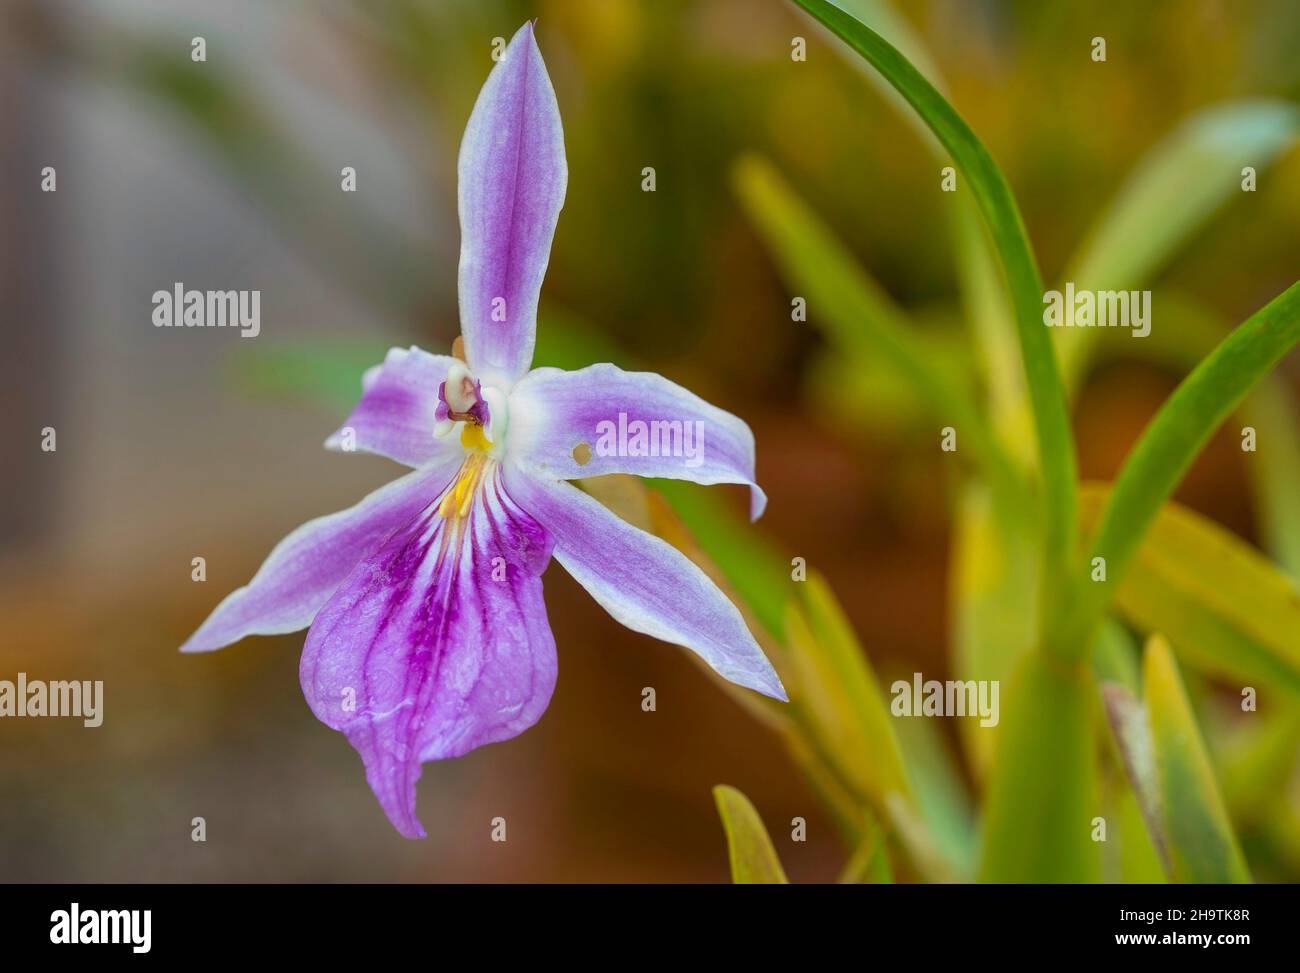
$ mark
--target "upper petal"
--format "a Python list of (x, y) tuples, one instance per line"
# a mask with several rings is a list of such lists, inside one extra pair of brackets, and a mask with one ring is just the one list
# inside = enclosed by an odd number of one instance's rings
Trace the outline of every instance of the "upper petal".
[(182, 647), (182, 652), (202, 652), (221, 648), (252, 634), (281, 634), (305, 628), (361, 559), (374, 550), (396, 529), (407, 522), (447, 485), (459, 462), (448, 460), (411, 473), (376, 490), (349, 509), (307, 522), (281, 540), (249, 583), (228, 595)]
[(344, 733), (363, 758), (369, 783), (394, 826), (407, 838), (425, 836), (415, 813), (415, 787), (423, 762), (461, 755), (479, 746), (513, 737), (537, 721), (548, 704), (556, 678), (555, 646), (545, 612), (540, 575), (550, 558), (551, 542), (546, 532), (505, 494), (494, 466), (483, 473), (464, 513), (443, 517), (437, 501), (422, 511), (358, 566), (321, 611), (306, 638), (300, 669), (303, 692), (319, 720)]
[(621, 520), (593, 498), (570, 484), (545, 480), (525, 470), (506, 465), (505, 482), (508, 493), (554, 538), (554, 557), (616, 620), (636, 631), (693, 650), (726, 679), (782, 701), (787, 698), (779, 677), (751, 634), (738, 609), (697, 565), (670, 544)]
[[(511, 455), (522, 464), (554, 479), (569, 479), (615, 473), (689, 480), (702, 484), (739, 483), (751, 488), (751, 518), (758, 519), (766, 504), (766, 497), (755, 481), (755, 441), (746, 422), (713, 405), (656, 373), (624, 371), (611, 364), (597, 364), (572, 372), (551, 368), (534, 369), (511, 392)], [(587, 447), (580, 451), (584, 464), (574, 454), (579, 445)]]
[(560, 114), (553, 89), (529, 22), (520, 28), (483, 86), (463, 136), (458, 163), (459, 210), (462, 238), (459, 272), (460, 317), (469, 363), (479, 377), (501, 376), (507, 386), (527, 370), (534, 352), (537, 300), (549, 258), (552, 238), (568, 181)]
[(459, 455), (461, 451), (453, 439), (434, 437), (440, 386), (455, 359), (448, 356), (434, 355), (413, 346), (409, 349), (392, 348), (383, 363), (367, 371), (363, 379), (363, 395), (344, 424), (325, 441), (326, 448), (343, 451), (358, 450), (382, 455), (409, 466), (421, 466), (440, 456)]

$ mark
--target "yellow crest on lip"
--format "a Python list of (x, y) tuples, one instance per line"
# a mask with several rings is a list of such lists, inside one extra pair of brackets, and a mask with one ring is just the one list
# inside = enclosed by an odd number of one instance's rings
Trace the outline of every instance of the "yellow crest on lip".
[(476, 491), (484, 470), (488, 463), (486, 452), (476, 451), (468, 456), (459, 471), (455, 482), (449, 489), (439, 505), (438, 512), (443, 518), (463, 517), (468, 514)]
[(464, 448), (485, 452), (491, 449), (492, 443), (485, 435), (483, 427), (472, 422), (467, 421), (464, 425), (461, 435), (461, 443)]

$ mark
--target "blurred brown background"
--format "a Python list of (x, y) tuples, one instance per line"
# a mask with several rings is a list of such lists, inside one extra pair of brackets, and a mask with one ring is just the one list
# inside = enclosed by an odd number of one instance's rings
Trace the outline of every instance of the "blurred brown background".
[[(827, 575), (881, 669), (945, 669), (946, 488), (937, 451), (905, 438), (875, 436), (810, 406), (801, 381), (820, 340), (789, 317), (789, 295), (730, 191), (729, 167), (744, 150), (768, 154), (900, 302), (940, 318), (956, 305), (951, 252), (933, 165), (908, 127), (811, 21), (776, 0), (318, 3), (9, 0), (0, 19), (0, 174), (4, 472), (0, 510), (0, 679), (103, 679), (104, 726), (54, 719), (0, 720), (0, 880), (723, 881), (729, 873), (710, 788), (721, 781), (744, 789), (765, 817), (793, 881), (833, 879), (844, 855), (815, 798), (775, 741), (675, 650), (621, 629), (555, 565), (545, 579), (561, 674), (548, 716), (519, 739), (424, 769), (419, 806), (430, 840), (407, 843), (386, 824), (347, 742), (315, 721), (297, 686), (299, 635), (249, 641), (205, 657), (181, 657), (175, 649), (225, 593), (246, 581), (278, 538), (306, 519), (347, 506), (398, 471), (380, 458), (332, 455), (319, 448), (359, 386), (359, 366), (396, 344), (444, 350), (457, 333), (455, 163), (460, 133), (490, 64), (491, 42), (533, 16), (564, 116), (571, 182), (542, 299), (544, 354), (652, 367), (749, 420), (770, 509), (758, 528)], [(1195, 108), (1230, 97), (1300, 93), (1300, 16), (1290, 0), (1066, 3), (929, 0), (898, 5), (941, 63), (953, 100), (1008, 174), (1049, 281), (1142, 152)], [(1293, 151), (1271, 168), (1254, 196), (1221, 212), (1163, 276), (1236, 322), (1292, 282), (1300, 260), (1300, 159)], [(1143, 365), (1107, 368), (1084, 394), (1075, 417), (1083, 475), (1107, 478), (1175, 379)], [(192, 287), (262, 290), (262, 334), (152, 328), (150, 294), (179, 280)], [(1179, 496), (1249, 537), (1254, 530), (1234, 439), (1213, 444)], [(1088, 39), (1108, 37), (1108, 66), (1089, 62)], [(785, 841), (793, 816), (809, 819), (807, 844)], [(358, 193), (339, 193), (339, 168), (357, 167)], [(658, 712), (640, 711), (641, 687), (657, 687)], [(507, 818), (509, 841), (489, 841), (492, 817)], [(40, 192), (40, 169), (57, 168), (57, 193)], [(190, 62), (191, 37), (207, 39), (207, 63)], [(793, 36), (809, 38), (808, 61), (790, 60)], [(39, 450), (43, 426), (57, 428), (58, 452)], [(207, 818), (207, 843), (190, 841), (192, 817)], [(189, 580), (194, 556), (207, 558), (207, 583)], [(640, 191), (645, 165), (657, 168), (657, 193)]]

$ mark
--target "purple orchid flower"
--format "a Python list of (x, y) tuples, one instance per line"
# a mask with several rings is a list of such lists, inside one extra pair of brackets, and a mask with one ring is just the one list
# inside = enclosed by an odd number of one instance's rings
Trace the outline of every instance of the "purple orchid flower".
[(552, 368), (531, 369), (538, 297), (568, 179), (561, 122), (553, 89), (529, 22), (519, 30), (486, 81), (468, 123), (459, 155), (459, 213), (462, 231), (458, 294), (466, 360), (397, 348), (364, 376), (362, 398), (327, 448), (357, 447), (415, 468), (347, 510), (309, 522), (282, 539), (248, 585), (228, 596), (181, 649), (186, 652), (212, 651), (253, 634), (282, 634), (309, 626), (300, 666), (301, 686), (319, 720), (344, 734), (363, 758), (368, 782), (393, 825), (408, 838), (425, 836), (414, 810), (421, 765), (513, 737), (533, 725), (546, 709), (556, 680), (557, 658), (542, 595), (541, 575), (552, 556), (616, 619), (633, 630), (691, 649), (728, 680), (785, 701), (780, 680), (733, 605), (696, 565), (665, 541), (631, 526), (565, 480), (614, 473), (748, 485), (755, 519), (767, 501), (754, 479), (754, 438), (746, 423), (654, 373), (628, 373), (608, 363), (568, 372)]

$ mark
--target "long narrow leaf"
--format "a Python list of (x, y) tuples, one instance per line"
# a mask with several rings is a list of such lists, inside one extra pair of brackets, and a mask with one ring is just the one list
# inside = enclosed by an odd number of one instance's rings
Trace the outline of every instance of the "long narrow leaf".
[[(1241, 422), (1256, 429), (1257, 449), (1245, 457), (1261, 535), (1261, 546), (1291, 575), (1300, 580), (1300, 422), (1297, 418), (1299, 404), (1285, 381), (1276, 374), (1265, 375), (1240, 405)], [(1161, 327), (1153, 329), (1144, 340), (1134, 341), (1119, 329), (1099, 329), (1089, 344), (1089, 363), (1121, 359), (1140, 358), (1181, 375), (1189, 374), (1231, 331), (1226, 322), (1202, 302), (1167, 287), (1161, 291)]]
[(1094, 741), (1095, 684), (1089, 667), (1067, 664), (1037, 651), (1024, 657), (1010, 687), (1004, 687), (1003, 723), (987, 794), (980, 880), (987, 882), (1094, 882), (1100, 879), (1100, 853), (1091, 836), (1091, 819), (1099, 813), (1099, 792)]
[(1134, 797), (1148, 833), (1166, 872), (1171, 872), (1160, 789), (1150, 725), (1145, 708), (1125, 686), (1113, 683), (1102, 686), (1104, 708)]
[(769, 164), (756, 156), (740, 160), (735, 169), (735, 186), (740, 199), (789, 280), (799, 287), (809, 302), (811, 320), (821, 325), (829, 339), (849, 354), (873, 354), (885, 359), (921, 393), (921, 400), (930, 404), (937, 421), (957, 428), (987, 470), (991, 480), (1003, 487), (1003, 495), (1015, 491), (1016, 474), (973, 400), (956, 388), (944, 372), (934, 367), (922, 343), (912, 334), (906, 317), (861, 269), (828, 229)]
[[(1007, 686), (1021, 659), (1037, 645), (1039, 620), (1036, 604), (1024, 594), (1036, 590), (1038, 566), (1032, 534), (1023, 526), (1000, 519), (984, 484), (970, 484), (960, 496), (955, 507), (949, 567), (949, 589), (953, 603), (950, 639), (953, 669), (960, 680), (987, 680)], [(962, 720), (960, 736), (977, 781), (985, 779), (1003, 726), (981, 727), (978, 721)]]
[[(1053, 635), (1052, 642), (1068, 655), (1082, 656), (1105, 607), (1123, 579), (1142, 538), (1207, 439), (1244, 396), (1300, 338), (1300, 285), (1298, 281), (1232, 332), (1177, 388), (1148, 426), (1122, 468), (1106, 506), (1086, 561), (1077, 569), (1067, 614)], [(1106, 560), (1106, 581), (1093, 581), (1086, 568), (1099, 556)]]
[(882, 808), (890, 794), (899, 793), (911, 801), (912, 795), (883, 691), (845, 615), (825, 581), (815, 573), (799, 585), (800, 597), (792, 606), (786, 625), (789, 644), (788, 662), (803, 692), (815, 732), (851, 784), (878, 808)]
[(1259, 386), (1243, 405), (1242, 415), (1245, 423), (1256, 430), (1256, 452), (1249, 454), (1248, 472), (1260, 524), (1261, 539), (1264, 547), (1293, 578), (1300, 580), (1300, 422), (1297, 418), (1297, 398), (1281, 380), (1271, 377)]
[(1165, 825), (1175, 877), (1181, 881), (1200, 883), (1249, 882), (1250, 876), (1236, 838), (1168, 644), (1156, 635), (1148, 643), (1144, 668), (1144, 690)]
[[(1245, 541), (1193, 511), (1170, 501), (1158, 512), (1116, 593), (1114, 607), (1139, 631), (1167, 636), (1184, 660), (1210, 673), (1247, 684), (1276, 686), (1300, 697), (1300, 587)], [(1081, 515), (1084, 526), (1094, 523), (1109, 493), (1105, 486), (1087, 483), (1081, 493)]]
[[(1249, 166), (1260, 172), (1295, 141), (1300, 131), (1300, 107), (1282, 100), (1248, 99), (1209, 106), (1188, 118), (1145, 155), (1069, 262), (1064, 278), (1085, 289), (1139, 289), (1229, 196), (1241, 196), (1242, 167)], [(1067, 390), (1076, 388), (1097, 333), (1092, 329), (1056, 329), (1055, 338)]]
[[(976, 206), (968, 194), (955, 193), (948, 211), (957, 260), (958, 282), (989, 392), (993, 426), (1014, 458), (1032, 463), (1035, 455), (1035, 437), (1012, 314), (1006, 294), (1005, 283)], [(887, 40), (943, 94), (947, 87), (937, 64), (921, 36), (888, 0), (836, 0), (837, 5)], [(949, 157), (933, 132), (895, 88), (865, 62), (849, 50), (847, 57), (920, 136), (921, 142), (930, 156), (945, 165)]]
[(989, 153), (960, 115), (900, 52), (854, 16), (824, 0), (794, 0), (873, 65), (914, 108), (952, 156), (984, 215), (1010, 288), (1034, 418), (1046, 504), (1046, 582), (1049, 591), (1056, 592), (1053, 582), (1063, 571), (1073, 541), (1076, 507), (1075, 456), (1065, 401), (1050, 335), (1042, 320), (1043, 287), (1021, 216), (1006, 180)]

